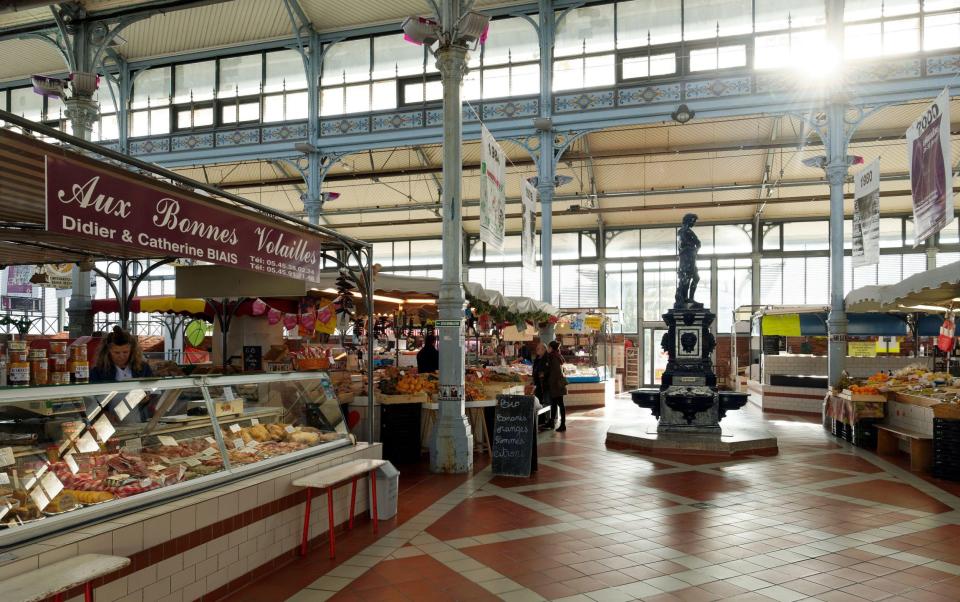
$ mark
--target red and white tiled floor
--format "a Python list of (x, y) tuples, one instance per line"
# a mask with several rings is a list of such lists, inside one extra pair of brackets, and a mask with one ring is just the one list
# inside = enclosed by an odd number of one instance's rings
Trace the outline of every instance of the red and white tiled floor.
[(780, 440), (779, 456), (725, 459), (692, 456), (646, 457), (636, 452), (607, 449), (603, 440), (608, 424), (638, 419), (644, 413), (626, 399), (618, 399), (604, 409), (571, 414), (567, 433), (545, 432), (540, 437), (540, 470), (531, 479), (493, 478), (485, 461), (479, 460), (472, 475), (430, 475), (424, 467), (401, 467), (400, 510), (397, 518), (382, 522), (379, 539), (363, 526), (338, 537), (336, 561), (328, 560), (322, 543), (308, 556), (231, 596), (229, 600), (310, 602), (333, 601), (535, 600), (596, 601), (824, 601), (957, 602), (960, 595), (960, 486), (911, 474), (904, 459), (882, 458), (838, 441), (826, 433), (816, 419), (744, 411), (725, 420), (762, 421)]

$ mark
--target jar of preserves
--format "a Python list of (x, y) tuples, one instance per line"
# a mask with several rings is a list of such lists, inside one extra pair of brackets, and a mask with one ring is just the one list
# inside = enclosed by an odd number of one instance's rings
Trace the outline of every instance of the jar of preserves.
[(30, 382), (30, 364), (24, 360), (22, 361), (12, 361), (9, 363), (8, 374), (8, 382), (9, 386), (18, 386), (22, 387), (29, 386)]
[(51, 356), (56, 355), (63, 354), (67, 353), (67, 341), (49, 341), (49, 352)]
[(73, 380), (74, 384), (85, 384), (89, 383), (89, 363), (85, 361), (74, 361), (72, 370)]
[(49, 370), (47, 359), (45, 358), (31, 358), (30, 363), (29, 379), (31, 385), (42, 386), (48, 384)]
[(84, 362), (88, 361), (87, 352), (87, 346), (84, 344), (77, 345), (70, 346), (70, 358), (75, 361)]

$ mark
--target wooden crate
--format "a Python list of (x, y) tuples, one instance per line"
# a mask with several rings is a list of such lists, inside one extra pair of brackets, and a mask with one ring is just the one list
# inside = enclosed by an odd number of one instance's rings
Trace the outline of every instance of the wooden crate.
[(839, 396), (844, 399), (857, 402), (861, 401), (866, 402), (868, 401), (873, 402), (886, 402), (888, 397), (884, 394), (876, 394), (854, 393), (848, 389), (844, 389)]
[(414, 394), (392, 395), (388, 395), (377, 392), (375, 394), (375, 400), (382, 404), (398, 404), (421, 403), (425, 403), (429, 401), (428, 395), (424, 392)]

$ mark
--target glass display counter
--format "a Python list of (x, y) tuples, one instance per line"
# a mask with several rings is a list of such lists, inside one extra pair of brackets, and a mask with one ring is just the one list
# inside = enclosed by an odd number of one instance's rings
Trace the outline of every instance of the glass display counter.
[(116, 383), (0, 389), (0, 548), (88, 523), (243, 478), (252, 474), (352, 443), (331, 382), (326, 373), (314, 372), (139, 380)]

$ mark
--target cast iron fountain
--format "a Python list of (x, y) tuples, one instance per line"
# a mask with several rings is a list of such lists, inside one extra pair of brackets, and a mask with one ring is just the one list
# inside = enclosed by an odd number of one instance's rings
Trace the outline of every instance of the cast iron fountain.
[(669, 329), (660, 342), (669, 359), (659, 388), (641, 389), (630, 392), (634, 403), (649, 410), (657, 420), (656, 429), (639, 428), (635, 425), (610, 427), (607, 442), (643, 448), (728, 453), (763, 452), (776, 451), (776, 440), (763, 430), (749, 426), (735, 429), (721, 429), (720, 422), (728, 411), (741, 409), (748, 402), (748, 393), (719, 391), (711, 357), (717, 342), (710, 329), (716, 315), (695, 300), (699, 278), (697, 263), (700, 242), (692, 228), (697, 220), (696, 214), (686, 214), (677, 235), (678, 261), (675, 306), (662, 316)]

